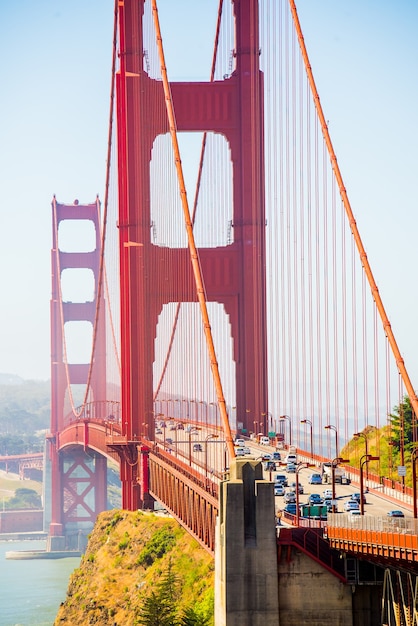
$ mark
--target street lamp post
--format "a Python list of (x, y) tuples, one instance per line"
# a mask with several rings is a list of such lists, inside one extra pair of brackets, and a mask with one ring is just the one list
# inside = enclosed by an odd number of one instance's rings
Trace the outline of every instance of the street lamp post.
[(413, 498), (413, 516), (415, 520), (417, 517), (417, 475), (416, 466), (418, 459), (418, 448), (413, 448), (411, 455), (412, 464)]
[[(361, 437), (364, 439), (365, 443), (365, 454), (368, 455), (368, 439), (366, 433), (362, 432), (357, 432), (359, 433), (354, 433), (353, 437), (357, 439), (357, 438)], [(368, 464), (366, 467), (366, 478), (368, 481), (369, 476), (368, 475)]]
[(299, 526), (300, 511), (299, 510), (299, 471), (304, 468), (308, 468), (310, 464), (306, 463), (300, 463), (297, 465), (296, 472), (296, 526)]
[(338, 457), (338, 447), (339, 449), (338, 442), (338, 431), (335, 425), (327, 424), (329, 425), (325, 425), (324, 429), (333, 430), (335, 433), (335, 443), (336, 453), (336, 457)]
[(210, 434), (205, 437), (205, 476), (207, 479), (208, 471), (208, 444), (209, 440), (219, 438), (219, 434)]
[(192, 463), (192, 453), (191, 438), (192, 434), (195, 434), (195, 431), (200, 430), (202, 429), (200, 428), (194, 428), (193, 431), (191, 429), (188, 433), (188, 437), (189, 441), (188, 440), (189, 446), (189, 464), (191, 467)]
[(163, 425), (163, 445), (164, 451), (166, 448), (166, 423), (164, 420)]
[(360, 515), (364, 515), (364, 493), (363, 470), (363, 466), (371, 461), (376, 461), (381, 458), (378, 456), (373, 456), (369, 454), (364, 454), (360, 459)]
[(293, 445), (292, 444), (292, 425), (290, 416), (286, 415), (282, 415), (278, 418), (281, 420), (287, 420), (289, 423), (289, 446)]
[(331, 465), (332, 488), (332, 512), (335, 513), (336, 511), (335, 501), (336, 499), (335, 476), (335, 468), (340, 464), (345, 463), (349, 463), (349, 460), (338, 457), (337, 457), (332, 460)]
[(263, 419), (264, 429), (264, 434), (268, 435), (268, 433), (272, 430), (273, 426), (273, 417), (271, 413), (269, 412), (262, 412), (261, 415)]
[(310, 448), (312, 462), (314, 460), (313, 449), (313, 425), (311, 420), (307, 419), (303, 419), (302, 421), (301, 419), (301, 423), (306, 424), (308, 424), (310, 428)]

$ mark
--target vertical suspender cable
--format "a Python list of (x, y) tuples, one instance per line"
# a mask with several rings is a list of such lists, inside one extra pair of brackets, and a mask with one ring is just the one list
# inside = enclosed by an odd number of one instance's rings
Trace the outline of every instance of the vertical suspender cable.
[(351, 207), (333, 147), (315, 83), (300, 24), (294, 0), (289, 0), (290, 7), (292, 14), (311, 89), (315, 105), (320, 121), (325, 142), (327, 146), (332, 166), (339, 188), (342, 200), (350, 226), (371, 291), (382, 321), (383, 327), (392, 350), (398, 369), (403, 381), (415, 413), (418, 414), (418, 398), (413, 387), (395, 338), (368, 260)]
[(156, 0), (152, 0), (152, 8), (156, 34), (167, 113), (175, 159), (175, 163), (179, 185), (191, 260), (196, 285), (197, 295), (202, 315), (205, 334), (217, 396), (221, 419), (230, 458), (235, 458), (235, 451), (233, 443), (219, 371), (210, 324), (205, 297), (203, 282), (196, 244), (194, 239), (193, 226), (190, 215), (179, 149), (175, 119), (174, 110), (166, 68)]

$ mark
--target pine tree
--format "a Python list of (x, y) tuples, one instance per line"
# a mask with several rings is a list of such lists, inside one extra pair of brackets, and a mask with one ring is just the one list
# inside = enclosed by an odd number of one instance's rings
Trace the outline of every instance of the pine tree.
[(179, 622), (176, 616), (179, 584), (178, 586), (178, 577), (174, 574), (171, 559), (168, 564), (167, 570), (156, 587), (156, 591), (152, 591), (150, 595), (144, 599), (142, 607), (139, 611), (138, 620), (138, 624), (145, 626), (179, 626)]
[(161, 596), (159, 592), (155, 593), (154, 590), (144, 601), (139, 613), (137, 623), (146, 626), (177, 626), (178, 622), (176, 619), (176, 610), (175, 606), (169, 603)]
[(208, 626), (209, 622), (209, 618), (199, 614), (193, 607), (189, 607), (184, 610), (179, 622), (180, 626)]

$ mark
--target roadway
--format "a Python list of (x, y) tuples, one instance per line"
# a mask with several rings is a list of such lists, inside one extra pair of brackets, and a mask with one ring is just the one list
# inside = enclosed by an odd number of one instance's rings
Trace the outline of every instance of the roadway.
[[(368, 493), (365, 493), (366, 501), (364, 505), (364, 513), (365, 517), (369, 516), (382, 517), (387, 517), (388, 511), (396, 509), (402, 511), (406, 517), (412, 518), (411, 508), (388, 497), (379, 492), (379, 488), (375, 488), (370, 485)], [(298, 480), (302, 485), (304, 489), (304, 493), (299, 495), (299, 504), (307, 504), (309, 495), (316, 493), (323, 497), (324, 491), (332, 489), (332, 485), (328, 483), (310, 485), (308, 479), (312, 473), (320, 473), (320, 469), (317, 465), (312, 467), (304, 467), (298, 470)], [(359, 485), (355, 483), (345, 484), (336, 483), (335, 486), (337, 513), (345, 514), (344, 503), (351, 498), (351, 494), (360, 492)], [(266, 480), (274, 481), (275, 473), (286, 474), (289, 483), (296, 482), (296, 477), (295, 473), (286, 473), (286, 463), (283, 461), (287, 453), (284, 449), (281, 453), (282, 460), (280, 465), (276, 464), (276, 471), (262, 471)], [(253, 453), (256, 457), (260, 457), (263, 453), (270, 454), (275, 450), (273, 448), (265, 446), (263, 447), (250, 443)], [(284, 496), (275, 496), (276, 510), (281, 510), (285, 507)], [(365, 490), (368, 484), (366, 479), (364, 482)], [(285, 491), (289, 491), (288, 487)]]
[[(180, 458), (196, 468), (202, 469), (214, 478), (212, 468), (224, 468), (228, 465), (225, 449), (225, 442), (221, 433), (216, 433), (213, 428), (207, 431), (203, 428), (197, 429), (183, 421), (183, 429), (177, 429), (173, 419), (166, 423), (166, 428), (156, 435), (157, 442), (165, 447)], [(364, 513), (365, 517), (373, 516), (378, 517), (387, 517), (387, 512), (394, 509), (402, 511), (406, 517), (412, 518), (411, 508), (380, 493), (378, 488), (369, 486), (369, 491), (366, 495), (366, 502), (364, 506)], [(331, 489), (332, 485), (328, 483), (312, 485), (307, 481), (312, 473), (320, 473), (320, 469), (317, 465), (312, 467), (304, 467), (298, 470), (298, 480), (304, 488), (304, 493), (299, 495), (299, 504), (306, 504), (310, 494), (316, 493), (323, 497), (324, 490)], [(344, 503), (350, 498), (353, 493), (359, 493), (359, 485), (355, 483), (347, 484), (335, 483), (337, 513), (344, 514)], [(250, 448), (251, 454), (245, 458), (262, 459), (263, 454), (272, 454), (276, 449), (272, 447), (260, 445), (252, 439), (245, 439), (246, 446)], [(287, 451), (280, 450), (282, 460), (280, 464), (276, 464), (276, 471), (263, 471), (264, 478), (273, 482), (276, 473), (285, 473), (286, 465), (284, 461)], [(283, 496), (275, 496), (276, 511), (284, 508), (285, 504)], [(296, 481), (295, 473), (287, 474), (289, 484)], [(197, 451), (193, 449), (195, 444), (200, 444), (201, 449)], [(367, 479), (363, 485), (367, 487)]]

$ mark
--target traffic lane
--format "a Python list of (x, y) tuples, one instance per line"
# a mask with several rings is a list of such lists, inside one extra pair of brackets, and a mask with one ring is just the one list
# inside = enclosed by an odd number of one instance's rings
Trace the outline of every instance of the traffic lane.
[[(364, 506), (365, 515), (384, 516), (391, 510), (399, 510), (403, 512), (406, 517), (411, 515), (410, 509), (404, 505), (394, 502), (380, 494), (371, 491), (364, 494), (366, 498), (366, 502)], [(314, 468), (304, 468), (298, 471), (298, 480), (302, 485), (304, 489), (304, 493), (299, 495), (299, 504), (307, 503), (309, 495), (313, 493), (318, 493), (323, 497), (325, 489), (332, 489), (332, 485), (326, 483), (309, 485), (309, 476), (313, 473), (318, 473)], [(344, 503), (351, 498), (352, 493), (359, 493), (359, 489), (357, 485), (350, 484), (345, 486), (336, 482), (335, 489), (338, 512), (344, 513)], [(286, 473), (284, 464), (274, 471), (264, 471), (264, 476), (266, 480), (274, 480), (276, 474), (285, 474), (289, 483), (296, 482), (296, 477), (295, 473)], [(276, 508), (284, 509), (285, 503), (283, 496), (275, 496)], [(289, 487), (285, 489), (289, 492)]]

